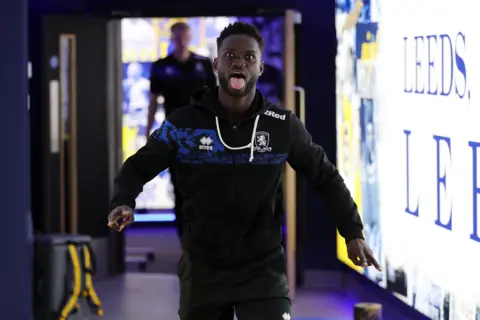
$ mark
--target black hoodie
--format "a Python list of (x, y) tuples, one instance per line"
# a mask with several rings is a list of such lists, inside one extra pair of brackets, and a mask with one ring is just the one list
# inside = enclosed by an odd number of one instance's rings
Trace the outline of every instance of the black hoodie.
[(312, 182), (315, 189), (327, 205), (341, 235), (347, 239), (362, 238), (363, 227), (355, 204), (343, 180), (320, 146), (313, 143), (311, 137), (299, 119), (289, 111), (279, 108), (270, 103), (258, 92), (246, 118), (234, 126), (229, 123), (225, 109), (219, 103), (216, 90), (205, 89), (195, 93), (189, 106), (175, 111), (165, 120), (161, 127), (150, 136), (146, 144), (125, 162), (115, 180), (115, 192), (111, 205), (112, 209), (120, 205), (135, 207), (135, 200), (145, 184), (171, 165), (175, 166), (177, 186), (184, 199), (182, 214), (183, 231), (182, 242), (191, 259), (195, 258), (215, 264), (228, 266), (248, 263), (260, 259), (280, 246), (283, 215), (278, 214), (276, 194), (281, 182), (285, 161)]

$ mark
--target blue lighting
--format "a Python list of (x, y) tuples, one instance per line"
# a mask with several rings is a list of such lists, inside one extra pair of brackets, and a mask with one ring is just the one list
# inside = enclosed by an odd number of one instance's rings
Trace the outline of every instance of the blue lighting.
[(171, 222), (175, 221), (175, 214), (171, 213), (146, 213), (138, 214), (139, 213), (135, 214), (135, 222)]

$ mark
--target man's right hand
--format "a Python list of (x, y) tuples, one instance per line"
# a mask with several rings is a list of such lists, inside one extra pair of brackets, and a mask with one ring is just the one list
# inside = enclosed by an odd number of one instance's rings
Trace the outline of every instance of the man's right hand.
[(134, 218), (133, 209), (128, 206), (124, 205), (122, 205), (112, 210), (108, 217), (108, 226), (111, 228), (116, 230), (120, 232), (121, 231), (126, 227), (130, 226), (134, 221)]

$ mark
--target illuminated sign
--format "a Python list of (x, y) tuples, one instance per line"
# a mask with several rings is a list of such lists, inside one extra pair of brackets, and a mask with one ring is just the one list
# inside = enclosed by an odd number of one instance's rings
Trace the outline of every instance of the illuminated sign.
[[(336, 16), (338, 44), (337, 67), (337, 160), (339, 170), (346, 181), (358, 205), (364, 222), (366, 239), (384, 268), (383, 272), (367, 269), (355, 268), (360, 272), (430, 318), (455, 320), (480, 319), (480, 278), (476, 275), (480, 261), (480, 222), (479, 217), (480, 195), (480, 100), (480, 69), (475, 58), (480, 55), (480, 43), (475, 35), (480, 31), (480, 21), (473, 15), (475, 2), (471, 0), (462, 0), (457, 2), (426, 0), (420, 2), (411, 0), (399, 2), (382, 0), (370, 1), (364, 6), (360, 0), (355, 3), (338, 1)], [(339, 238), (337, 251), (340, 260), (350, 265), (343, 240)], [(367, 13), (375, 7), (375, 14)]]

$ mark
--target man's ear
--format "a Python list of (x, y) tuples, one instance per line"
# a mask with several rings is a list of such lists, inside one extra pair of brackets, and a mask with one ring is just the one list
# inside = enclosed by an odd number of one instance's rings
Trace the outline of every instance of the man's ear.
[(263, 60), (260, 64), (260, 71), (259, 75), (262, 75), (264, 71), (264, 63)]
[(215, 57), (212, 64), (214, 72), (217, 72), (218, 63), (218, 59), (216, 58)]

